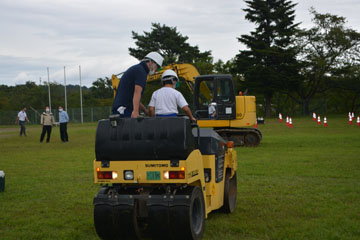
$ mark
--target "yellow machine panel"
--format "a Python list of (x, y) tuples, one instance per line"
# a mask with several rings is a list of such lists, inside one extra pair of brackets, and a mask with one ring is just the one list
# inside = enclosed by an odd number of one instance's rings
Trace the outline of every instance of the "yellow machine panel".
[[(191, 184), (204, 178), (202, 174), (205, 174), (197, 169), (203, 169), (202, 162), (202, 156), (199, 150), (194, 150), (188, 157), (186, 160), (181, 160), (178, 167), (170, 167), (170, 161), (152, 161), (148, 160), (140, 161), (111, 161), (109, 167), (103, 168), (101, 166), (101, 162), (94, 160), (94, 182), (97, 184), (114, 184), (118, 183), (127, 184), (153, 184), (160, 183), (165, 184), (172, 183)], [(185, 175), (185, 179), (166, 179), (164, 173), (167, 171), (183, 171)], [(117, 178), (115, 179), (98, 179), (98, 172), (116, 172)], [(124, 172), (127, 170), (132, 170), (134, 174), (134, 180), (124, 180)], [(159, 175), (154, 179), (149, 179), (147, 175), (149, 172), (153, 173), (157, 171)], [(203, 182), (198, 184), (200, 185), (205, 183)]]
[[(215, 176), (215, 155), (201, 155), (200, 150), (194, 150), (186, 160), (179, 161), (179, 167), (170, 167), (170, 161), (146, 161), (111, 161), (110, 166), (105, 168), (101, 167), (101, 162), (94, 160), (94, 180), (95, 184), (119, 184), (136, 185), (141, 184), (144, 186), (154, 184), (187, 184), (193, 186), (199, 186), (204, 190), (203, 192), (205, 201), (206, 215), (212, 211), (220, 208), (223, 206), (224, 188), (224, 181), (216, 183), (215, 181), (215, 177), (212, 177), (210, 182), (205, 183), (204, 171), (201, 169), (211, 169), (211, 176)], [(231, 169), (231, 177), (233, 176), (237, 168), (236, 152), (231, 148), (226, 151), (224, 162), (224, 169), (223, 176), (225, 176), (226, 169)], [(167, 179), (164, 173), (168, 171), (184, 171), (185, 177), (184, 179)], [(116, 179), (98, 179), (98, 172), (116, 172)], [(131, 169), (134, 173), (134, 180), (124, 180), (124, 172)], [(152, 180), (147, 179), (148, 172), (158, 172), (159, 176), (156, 180), (150, 179)]]
[(220, 120), (211, 119), (207, 120), (197, 120), (198, 125), (202, 128), (206, 128), (221, 127), (230, 127), (230, 121), (232, 120)]
[(231, 120), (230, 122), (230, 126), (233, 127), (250, 127), (255, 125), (256, 123), (256, 103), (255, 96), (236, 96), (236, 120)]

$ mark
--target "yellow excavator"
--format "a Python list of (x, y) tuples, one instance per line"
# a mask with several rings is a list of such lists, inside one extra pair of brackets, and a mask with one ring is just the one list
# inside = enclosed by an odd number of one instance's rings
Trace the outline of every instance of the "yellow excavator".
[[(233, 141), (236, 146), (250, 146), (254, 147), (259, 145), (262, 138), (262, 134), (258, 129), (253, 127), (256, 123), (256, 107), (255, 96), (243, 96), (242, 94), (236, 95), (235, 93), (234, 82), (230, 74), (223, 74), (201, 75), (193, 65), (184, 63), (182, 64), (171, 64), (164, 67), (159, 71), (147, 78), (147, 82), (158, 81), (161, 77), (162, 73), (166, 70), (170, 69), (176, 72), (179, 77), (183, 79), (193, 95), (194, 105), (193, 111), (198, 124), (202, 128), (212, 128), (222, 137), (226, 140)], [(119, 76), (122, 74), (112, 75), (112, 85), (115, 97), (117, 88), (120, 81)], [(209, 116), (209, 108), (213, 108), (215, 113)]]

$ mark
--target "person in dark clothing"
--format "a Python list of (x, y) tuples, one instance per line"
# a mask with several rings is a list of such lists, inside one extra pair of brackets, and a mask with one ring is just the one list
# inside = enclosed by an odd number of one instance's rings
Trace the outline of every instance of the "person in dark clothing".
[(143, 110), (146, 114), (148, 112), (144, 105), (140, 101), (146, 85), (147, 75), (151, 75), (154, 74), (158, 67), (161, 67), (163, 60), (162, 56), (156, 52), (151, 52), (145, 56), (145, 57), (140, 63), (135, 65), (131, 67), (123, 74), (121, 78), (117, 89), (116, 96), (113, 103), (112, 110), (113, 114), (120, 114), (121, 117), (133, 118), (137, 118), (139, 115), (139, 109)]
[(60, 135), (62, 142), (68, 142), (67, 126), (68, 120), (69, 122), (69, 117), (66, 111), (63, 110), (62, 106), (59, 106), (58, 108), (59, 112), (59, 116), (60, 130)]
[(47, 137), (46, 142), (48, 143), (50, 140), (51, 132), (53, 124), (54, 126), (55, 120), (54, 122), (54, 117), (49, 108), (50, 107), (46, 107), (45, 110), (41, 116), (41, 124), (43, 125), (42, 134), (41, 132), (40, 142), (44, 142), (43, 141), (45, 134), (46, 133), (47, 133)]

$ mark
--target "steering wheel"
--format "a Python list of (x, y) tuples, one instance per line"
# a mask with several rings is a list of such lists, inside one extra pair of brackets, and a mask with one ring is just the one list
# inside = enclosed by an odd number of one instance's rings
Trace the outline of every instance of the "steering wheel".
[(198, 118), (207, 118), (203, 116), (205, 115), (205, 114), (200, 114), (202, 113), (206, 113), (206, 115), (207, 117), (208, 113), (208, 110), (196, 110), (195, 113), (195, 117)]

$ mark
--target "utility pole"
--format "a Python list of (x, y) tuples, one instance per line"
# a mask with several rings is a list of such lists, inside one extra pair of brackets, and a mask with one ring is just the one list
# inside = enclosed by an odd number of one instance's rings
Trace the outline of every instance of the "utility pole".
[(49, 72), (49, 67), (47, 67), (48, 79), (48, 90), (49, 102), (49, 106), (51, 112), (51, 102), (50, 87)]
[(79, 69), (80, 85), (80, 99), (81, 115), (81, 123), (83, 123), (83, 114), (82, 99), (82, 88), (81, 84), (82, 86), (81, 79), (81, 67), (79, 64)]
[(65, 111), (67, 111), (67, 98), (66, 83), (66, 78), (65, 65), (64, 68), (64, 86), (65, 100)]

